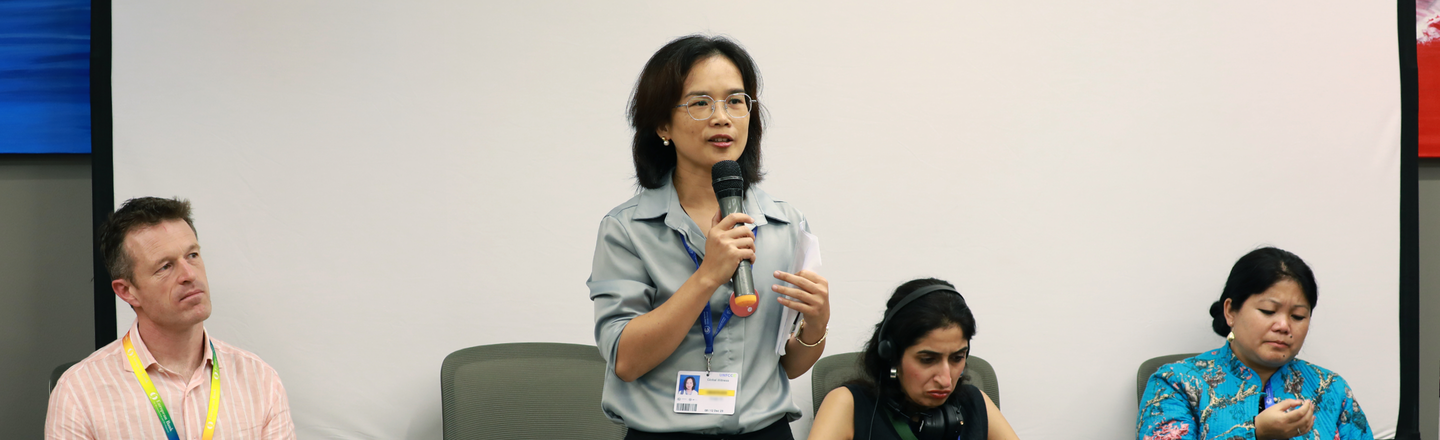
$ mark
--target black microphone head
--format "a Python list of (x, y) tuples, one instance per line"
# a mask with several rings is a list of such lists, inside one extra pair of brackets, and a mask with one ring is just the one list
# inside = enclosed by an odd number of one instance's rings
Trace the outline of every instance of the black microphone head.
[(741, 166), (735, 161), (729, 160), (717, 162), (712, 168), (712, 185), (717, 198), (722, 198), (732, 196), (741, 196), (743, 192), (744, 182)]

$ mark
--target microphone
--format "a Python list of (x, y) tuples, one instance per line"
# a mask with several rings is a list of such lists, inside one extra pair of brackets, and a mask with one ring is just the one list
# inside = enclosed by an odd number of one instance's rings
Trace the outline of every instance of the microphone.
[[(743, 212), (742, 208), (744, 181), (740, 165), (736, 161), (726, 160), (716, 163), (712, 168), (712, 185), (718, 201), (722, 218), (731, 214)], [(747, 317), (754, 313), (758, 305), (758, 293), (754, 287), (751, 264), (750, 260), (741, 260), (733, 278), (733, 293), (728, 302), (733, 314), (740, 317)]]

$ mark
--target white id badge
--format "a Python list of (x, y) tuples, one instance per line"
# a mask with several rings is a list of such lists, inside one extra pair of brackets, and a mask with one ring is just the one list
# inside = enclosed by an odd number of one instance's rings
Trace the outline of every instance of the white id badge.
[(682, 371), (678, 372), (675, 402), (675, 413), (721, 414), (730, 415), (734, 414), (740, 374), (725, 372)]

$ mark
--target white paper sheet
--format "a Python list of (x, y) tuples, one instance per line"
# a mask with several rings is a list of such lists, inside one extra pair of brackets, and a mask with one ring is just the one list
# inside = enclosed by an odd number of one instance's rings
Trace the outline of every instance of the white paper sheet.
[[(797, 273), (803, 270), (817, 271), (822, 264), (818, 237), (808, 232), (808, 225), (803, 220), (795, 241), (796, 245), (795, 256), (790, 267), (789, 273)], [(778, 355), (784, 355), (786, 343), (800, 321), (800, 313), (787, 307), (781, 315), (781, 323), (778, 334), (776, 351)], [(791, 287), (795, 286), (785, 283)]]

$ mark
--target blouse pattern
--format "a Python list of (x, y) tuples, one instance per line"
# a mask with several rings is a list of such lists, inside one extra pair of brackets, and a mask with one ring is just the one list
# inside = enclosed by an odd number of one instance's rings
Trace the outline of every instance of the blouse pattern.
[[(1237, 358), (1228, 345), (1159, 368), (1148, 380), (1137, 417), (1138, 440), (1230, 440), (1255, 438), (1254, 418), (1258, 415), (1265, 392), (1259, 376)], [(1373, 440), (1374, 436), (1364, 413), (1344, 379), (1336, 373), (1297, 358), (1285, 364), (1270, 377), (1273, 398), (1277, 402), (1289, 399), (1308, 400), (1315, 405), (1315, 421), (1311, 430), (1295, 437), (1310, 440)]]

